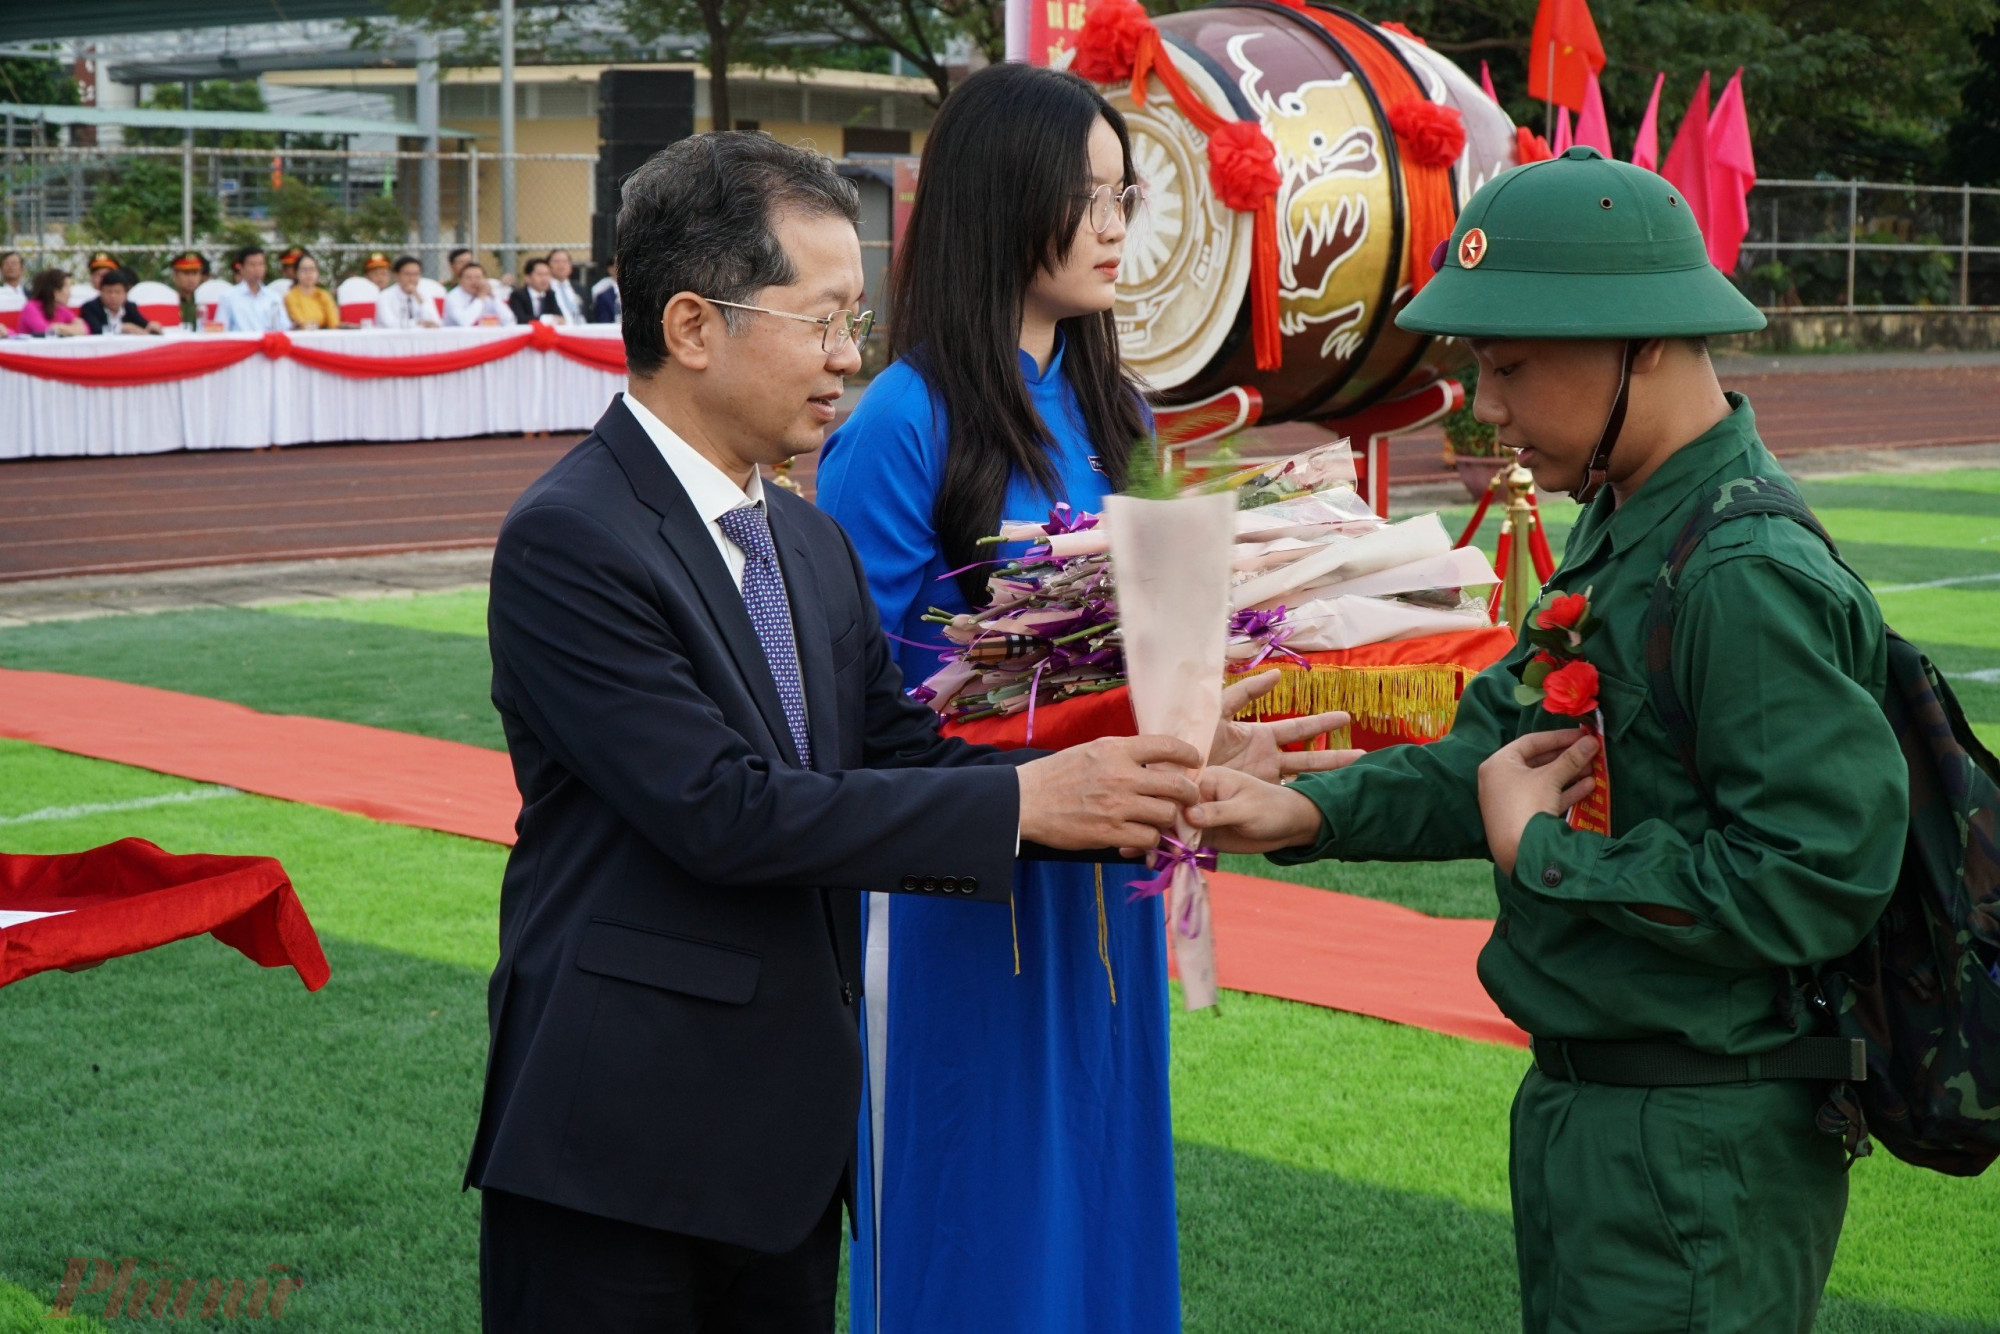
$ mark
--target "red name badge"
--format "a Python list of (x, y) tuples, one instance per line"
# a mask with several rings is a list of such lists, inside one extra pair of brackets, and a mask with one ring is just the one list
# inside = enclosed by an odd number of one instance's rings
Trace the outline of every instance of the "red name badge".
[(1595, 780), (1591, 792), (1569, 810), (1566, 820), (1571, 828), (1610, 836), (1611, 797), (1603, 716), (1600, 708), (1583, 726), (1586, 733), (1597, 738), (1600, 743), (1592, 763), (1591, 777)]

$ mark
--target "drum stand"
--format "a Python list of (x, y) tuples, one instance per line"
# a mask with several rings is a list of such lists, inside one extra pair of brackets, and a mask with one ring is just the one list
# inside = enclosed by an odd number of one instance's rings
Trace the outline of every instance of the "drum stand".
[(1504, 603), (1510, 627), (1519, 633), (1543, 583), (1553, 574), (1554, 562), (1536, 502), (1533, 479), (1526, 469), (1515, 463), (1497, 472), (1478, 502), (1470, 521), (1455, 547), (1470, 546), (1496, 496), (1504, 495), (1502, 523), (1496, 549), (1495, 569), (1502, 575), (1489, 604), (1489, 619), (1497, 624)]
[(1348, 417), (1322, 419), (1316, 424), (1352, 442), (1357, 476), (1356, 489), (1378, 515), (1388, 518), (1390, 473), (1388, 448), (1390, 437), (1427, 427), (1464, 405), (1464, 391), (1457, 381), (1444, 378), (1394, 398), (1389, 398)]

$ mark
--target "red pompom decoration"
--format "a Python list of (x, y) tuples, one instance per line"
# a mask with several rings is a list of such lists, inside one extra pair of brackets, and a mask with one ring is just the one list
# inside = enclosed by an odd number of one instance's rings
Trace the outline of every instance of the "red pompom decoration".
[(1097, 0), (1087, 11), (1082, 29), (1077, 39), (1071, 70), (1085, 78), (1100, 84), (1121, 83), (1131, 79), (1139, 50), (1145, 39), (1155, 31), (1152, 21), (1138, 0)]
[(267, 358), (274, 360), (282, 359), (290, 354), (292, 342), (284, 332), (272, 330), (265, 333), (260, 341), (260, 349)]
[(1416, 165), (1430, 167), (1446, 167), (1455, 162), (1464, 151), (1466, 138), (1462, 115), (1456, 108), (1418, 98), (1401, 101), (1389, 109), (1388, 118), (1401, 150)]
[(1517, 155), (1520, 165), (1551, 159), (1553, 155), (1546, 140), (1542, 136), (1535, 134), (1526, 126), (1518, 126), (1516, 131), (1517, 147)]
[(1383, 21), (1375, 25), (1381, 29), (1395, 33), (1420, 45), (1427, 45), (1425, 39), (1411, 31), (1407, 26), (1400, 22), (1394, 21)]
[(1260, 124), (1254, 121), (1232, 121), (1221, 125), (1209, 136), (1210, 179), (1219, 199), (1234, 211), (1252, 211), (1276, 195), (1281, 179), (1276, 163), (1276, 150)]

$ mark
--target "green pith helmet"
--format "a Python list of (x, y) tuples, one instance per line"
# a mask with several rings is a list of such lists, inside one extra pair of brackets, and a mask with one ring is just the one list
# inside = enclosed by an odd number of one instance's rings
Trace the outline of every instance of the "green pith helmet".
[(1445, 264), (1397, 317), (1397, 326), (1414, 332), (1466, 337), (1636, 339), (1750, 332), (1764, 328), (1767, 319), (1710, 262), (1699, 226), (1677, 188), (1651, 170), (1605, 158), (1592, 147), (1578, 145), (1556, 158), (1506, 171), (1482, 187), (1466, 205), (1445, 248)]

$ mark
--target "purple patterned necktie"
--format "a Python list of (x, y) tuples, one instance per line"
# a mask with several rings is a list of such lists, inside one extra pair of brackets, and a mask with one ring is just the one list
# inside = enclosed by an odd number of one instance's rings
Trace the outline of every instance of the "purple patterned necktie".
[(801, 767), (811, 769), (812, 761), (801, 675), (789, 602), (765, 511), (760, 505), (747, 505), (723, 513), (715, 521), (725, 535), (743, 551), (746, 559), (741, 593), (773, 677)]

